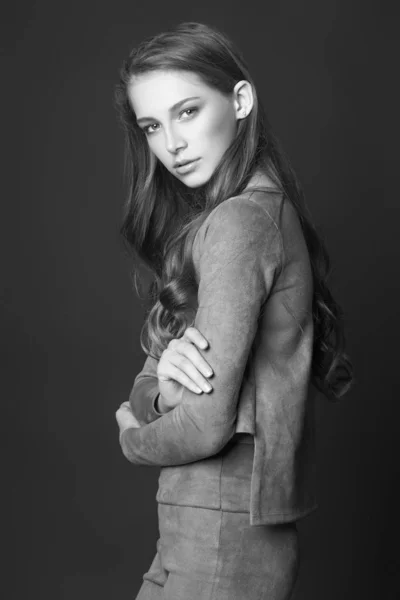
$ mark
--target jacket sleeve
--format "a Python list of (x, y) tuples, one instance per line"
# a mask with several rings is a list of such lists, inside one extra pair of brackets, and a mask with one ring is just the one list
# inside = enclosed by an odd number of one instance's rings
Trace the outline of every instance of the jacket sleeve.
[(155, 406), (155, 402), (159, 395), (159, 390), (157, 372), (157, 360), (148, 355), (141, 371), (136, 377), (129, 397), (129, 401), (132, 412), (142, 426), (152, 422), (164, 415), (158, 411)]
[(268, 297), (281, 261), (281, 234), (276, 224), (265, 209), (254, 201), (238, 196), (222, 202), (212, 213), (199, 241), (198, 270), (199, 274), (198, 307), (194, 324), (209, 342), (208, 348), (200, 351), (213, 368), (214, 374), (211, 380), (214, 389), (209, 393), (197, 394), (184, 387), (181, 403), (158, 419), (140, 428), (127, 428), (120, 437), (122, 450), (127, 459), (136, 465), (163, 466), (183, 464), (203, 459), (216, 453), (225, 446), (234, 433), (237, 414), (237, 401), (246, 364), (256, 332), (260, 312)]

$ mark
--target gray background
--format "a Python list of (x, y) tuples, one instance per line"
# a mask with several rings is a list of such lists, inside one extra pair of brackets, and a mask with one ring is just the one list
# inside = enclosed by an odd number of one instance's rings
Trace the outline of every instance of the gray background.
[(42, 0), (3, 8), (2, 57), (2, 140), (4, 144), (1, 232), (2, 388), (4, 456), (4, 493), (10, 501), (4, 518), (11, 529), (6, 576), (11, 576), (6, 598), (62, 599), (71, 600), (134, 598), (154, 554), (157, 535), (156, 495), (158, 470), (131, 465), (119, 449), (115, 411), (128, 397), (131, 386), (145, 359), (138, 342), (144, 309), (135, 295), (129, 274), (131, 266), (118, 235), (123, 198), (123, 140), (111, 101), (118, 68), (132, 45), (182, 20), (202, 21), (224, 29), (241, 48), (251, 69), (275, 132), (281, 139), (304, 186), (310, 211), (328, 246), (334, 266), (330, 285), (345, 311), (348, 347), (356, 368), (357, 386), (338, 406), (320, 398), (318, 405), (319, 510), (299, 523), (303, 555), (296, 600), (395, 599), (400, 588), (400, 560), (398, 548), (398, 402), (399, 210), (397, 178), (398, 144), (394, 128), (396, 68), (395, 64), (395, 17), (385, 5), (342, 0), (238, 3), (235, 10), (230, 2), (52, 2)]

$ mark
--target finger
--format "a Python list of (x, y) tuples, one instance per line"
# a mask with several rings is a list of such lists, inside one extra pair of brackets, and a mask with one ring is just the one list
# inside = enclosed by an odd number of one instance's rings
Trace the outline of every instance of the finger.
[(189, 326), (185, 331), (184, 336), (200, 348), (205, 350), (208, 346), (208, 341), (201, 333), (198, 329), (193, 326)]
[(170, 362), (168, 370), (168, 375), (164, 376), (160, 373), (158, 377), (160, 381), (166, 380), (167, 381), (171, 379), (179, 383), (194, 393), (201, 394), (203, 390), (198, 386), (194, 382), (186, 373), (171, 363)]
[(132, 418), (132, 412), (126, 407), (121, 407), (117, 410), (116, 415), (117, 420), (123, 420), (125, 421)]
[(118, 424), (120, 428), (131, 427), (131, 426), (136, 427), (140, 426), (140, 424), (135, 417), (132, 412), (125, 407), (120, 407), (116, 412), (115, 416)]
[(175, 351), (183, 355), (190, 360), (197, 369), (206, 377), (210, 377), (213, 375), (213, 371), (210, 365), (204, 358), (196, 347), (192, 343), (181, 340), (180, 344), (176, 347)]
[(173, 353), (170, 358), (170, 364), (172, 364), (180, 370), (199, 387), (204, 391), (207, 392), (211, 391), (212, 387), (205, 377), (201, 373), (193, 363), (192, 361), (187, 358), (183, 354), (177, 353)]

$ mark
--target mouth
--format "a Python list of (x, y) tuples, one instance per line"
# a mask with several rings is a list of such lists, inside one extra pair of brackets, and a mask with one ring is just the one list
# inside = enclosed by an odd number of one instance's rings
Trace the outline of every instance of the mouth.
[(194, 160), (190, 160), (179, 163), (175, 163), (174, 166), (175, 169), (178, 173), (183, 174), (191, 171), (196, 168), (197, 164), (197, 162), (201, 159), (192, 159)]

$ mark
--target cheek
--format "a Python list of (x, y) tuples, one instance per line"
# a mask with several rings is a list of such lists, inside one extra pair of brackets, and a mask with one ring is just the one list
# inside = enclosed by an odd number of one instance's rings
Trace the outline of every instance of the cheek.
[(213, 145), (214, 149), (223, 147), (224, 151), (229, 145), (235, 136), (236, 128), (236, 122), (229, 111), (213, 115), (207, 121), (205, 129), (205, 136)]
[(165, 147), (164, 149), (160, 138), (162, 136), (156, 135), (155, 134), (154, 138), (150, 138), (147, 143), (150, 151), (162, 162), (166, 161), (165, 160)]

